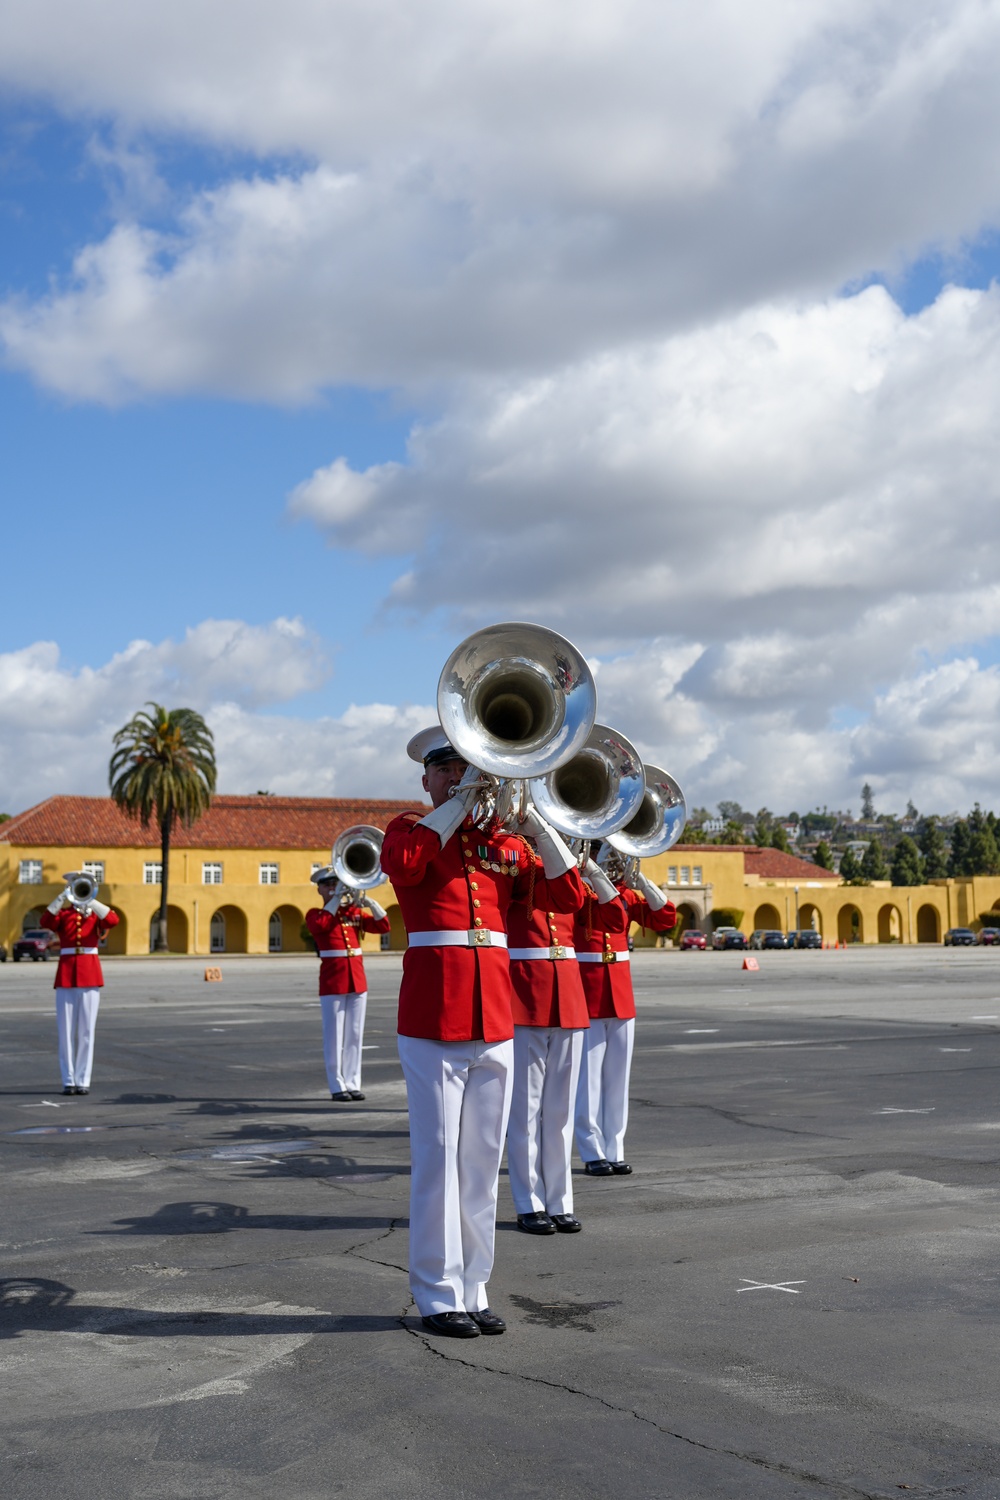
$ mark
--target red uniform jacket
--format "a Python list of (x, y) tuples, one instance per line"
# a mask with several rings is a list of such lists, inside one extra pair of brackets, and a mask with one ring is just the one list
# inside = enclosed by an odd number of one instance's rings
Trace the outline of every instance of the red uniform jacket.
[(670, 901), (659, 911), (654, 913), (643, 898), (623, 884), (618, 884), (619, 900), (600, 904), (593, 899), (578, 916), (575, 931), (577, 952), (601, 953), (605, 961), (598, 963), (581, 963), (580, 968), (590, 1017), (629, 1019), (636, 1015), (630, 964), (611, 955), (628, 954), (628, 932), (632, 921), (658, 932), (669, 931), (676, 923), (676, 909)]
[(79, 953), (80, 949), (96, 949), (103, 935), (120, 921), (118, 914), (111, 909), (103, 919), (92, 913), (84, 915), (72, 907), (65, 907), (55, 915), (46, 910), (41, 915), (40, 926), (56, 933), (60, 939), (61, 953), (54, 983), (54, 988), (74, 988), (89, 989), (103, 987), (102, 968), (97, 954)]
[(335, 995), (365, 992), (367, 986), (359, 936), (360, 932), (379, 934), (390, 931), (389, 917), (375, 918), (371, 913), (357, 905), (352, 904), (339, 908), (338, 913), (330, 913), (324, 908), (311, 909), (306, 914), (305, 921), (320, 953), (321, 961), (319, 995)]
[[(387, 828), (379, 860), (397, 895), (407, 932), (488, 930), (506, 934), (509, 904), (533, 902), (536, 887), (544, 888), (550, 909), (573, 912), (582, 899), (581, 881), (575, 871), (545, 883), (540, 861), (521, 837), (499, 833), (487, 835), (469, 820), (442, 846), (438, 834), (418, 823), (422, 813), (413, 810), (394, 819)], [(409, 947), (404, 957), (397, 1030), (403, 1035), (446, 1041), (484, 1040), (489, 1043), (511, 1039), (513, 1031), (508, 953), (503, 947)]]
[[(575, 958), (537, 958), (522, 960), (510, 957), (513, 1021), (516, 1026), (553, 1027), (568, 1029), (586, 1029), (589, 1025), (589, 1016), (578, 963)], [(548, 883), (540, 880), (536, 886), (534, 910), (519, 904), (511, 906), (508, 921), (510, 950), (533, 949), (541, 952), (560, 947), (572, 949), (574, 942), (575, 914), (556, 911), (548, 902)]]

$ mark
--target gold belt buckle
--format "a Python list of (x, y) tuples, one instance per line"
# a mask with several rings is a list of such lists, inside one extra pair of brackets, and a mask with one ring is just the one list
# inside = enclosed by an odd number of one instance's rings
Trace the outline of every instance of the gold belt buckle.
[(616, 952), (604, 952), (602, 955), (602, 962), (605, 964), (610, 964), (616, 962), (617, 956)]
[(558, 946), (553, 946), (550, 950), (550, 957), (556, 960), (565, 959), (566, 955), (565, 947), (560, 945)]
[(469, 929), (470, 943), (481, 946), (488, 946), (490, 943), (490, 934), (486, 929)]

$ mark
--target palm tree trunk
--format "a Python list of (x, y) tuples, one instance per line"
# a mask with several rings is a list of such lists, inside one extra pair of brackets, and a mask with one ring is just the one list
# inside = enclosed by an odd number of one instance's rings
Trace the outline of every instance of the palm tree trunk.
[(157, 924), (158, 929), (153, 951), (162, 952), (168, 951), (167, 928), (169, 865), (170, 842), (172, 818), (168, 816), (161, 821), (161, 893), (160, 906)]

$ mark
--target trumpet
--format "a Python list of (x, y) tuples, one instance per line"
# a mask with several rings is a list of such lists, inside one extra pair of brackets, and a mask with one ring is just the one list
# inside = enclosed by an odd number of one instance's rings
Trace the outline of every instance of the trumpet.
[(686, 801), (677, 781), (668, 773), (655, 765), (647, 764), (644, 768), (645, 789), (636, 814), (622, 828), (608, 836), (607, 843), (623, 860), (625, 881), (634, 879), (641, 859), (665, 853), (679, 840), (687, 821)]
[(542, 817), (561, 833), (582, 844), (581, 854), (585, 860), (591, 840), (604, 840), (630, 822), (637, 814), (646, 792), (644, 769), (637, 751), (621, 733), (605, 725), (595, 724), (582, 749), (566, 764), (544, 777), (530, 780), (528, 786), (531, 800)]
[(547, 776), (565, 766), (583, 750), (594, 727), (597, 705), (596, 685), (586, 659), (568, 640), (543, 626), (515, 622), (488, 627), (471, 635), (451, 653), (440, 675), (437, 698), (440, 726), (459, 755), (483, 774), (482, 793), (475, 817), (480, 826), (514, 823), (526, 813), (527, 795), (524, 782)]
[(99, 883), (90, 876), (74, 870), (63, 875), (69, 889), (68, 901), (79, 911), (85, 911), (97, 896), (99, 889)]
[(360, 892), (379, 886), (387, 879), (381, 868), (380, 858), (384, 835), (380, 829), (370, 825), (353, 825), (337, 837), (331, 851), (331, 867), (339, 883), (350, 891)]

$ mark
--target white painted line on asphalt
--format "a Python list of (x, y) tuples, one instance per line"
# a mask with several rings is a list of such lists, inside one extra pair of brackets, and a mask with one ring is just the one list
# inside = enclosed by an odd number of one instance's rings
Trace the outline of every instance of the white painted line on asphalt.
[(363, 1044), (362, 1050), (380, 1050), (378, 1044)]
[(18, 1106), (18, 1107), (29, 1109), (44, 1107), (60, 1108), (61, 1105), (52, 1101), (43, 1100), (38, 1103)]
[(691, 1035), (704, 1034), (718, 1034), (719, 1028), (690, 1028), (685, 1031), (685, 1034)]
[(934, 1111), (935, 1107), (917, 1108), (898, 1108), (888, 1107), (874, 1112), (875, 1114), (888, 1115), (909, 1113), (910, 1114), (926, 1114)]
[(784, 1283), (769, 1283), (749, 1282), (749, 1278), (739, 1278), (749, 1284), (736, 1289), (738, 1294), (749, 1291), (767, 1289), (784, 1291), (795, 1296), (800, 1294), (795, 1288), (805, 1284), (805, 1280), (791, 1281)]
[(974, 1021), (981, 1021), (1000, 1020), (1000, 1015), (982, 1015), (980, 1016), (972, 1016), (970, 1019)]
[(943, 1053), (968, 1053), (972, 1051), (971, 1047), (961, 1048), (942, 1047), (937, 1050)]

